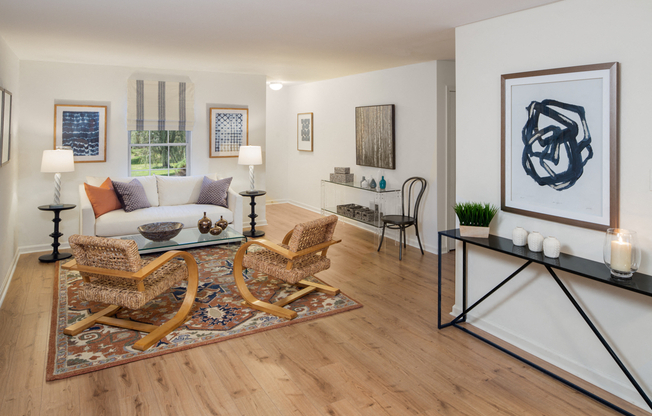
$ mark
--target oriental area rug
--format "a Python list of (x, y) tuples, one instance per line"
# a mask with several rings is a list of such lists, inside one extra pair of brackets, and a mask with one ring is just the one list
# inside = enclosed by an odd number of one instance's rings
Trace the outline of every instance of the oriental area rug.
[[(335, 296), (315, 291), (288, 306), (298, 313), (297, 317), (290, 321), (242, 306), (242, 301), (233, 278), (233, 259), (240, 244), (225, 245), (191, 249), (187, 251), (194, 256), (199, 268), (199, 284), (198, 293), (188, 321), (146, 351), (138, 351), (130, 347), (145, 334), (135, 331), (98, 324), (73, 337), (62, 334), (65, 327), (107, 306), (99, 303), (78, 301), (76, 295), (82, 279), (79, 273), (58, 268), (55, 278), (52, 317), (48, 349), (47, 381), (57, 380), (120, 365), (139, 360), (196, 347), (277, 328), (360, 308), (361, 304), (341, 293)], [(185, 295), (185, 280), (180, 285), (151, 301), (145, 308), (136, 311), (122, 310), (115, 317), (158, 325), (176, 313)], [(258, 298), (272, 302), (294, 293), (297, 289), (293, 286), (248, 268), (245, 278), (250, 291)], [(310, 281), (321, 282), (316, 277), (309, 277)]]

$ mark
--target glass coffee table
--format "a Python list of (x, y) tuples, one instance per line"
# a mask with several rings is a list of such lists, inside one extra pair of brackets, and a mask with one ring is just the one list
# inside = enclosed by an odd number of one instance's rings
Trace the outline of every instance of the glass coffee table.
[(247, 239), (244, 235), (237, 232), (229, 226), (218, 235), (214, 236), (209, 233), (205, 234), (200, 233), (197, 228), (184, 228), (177, 236), (172, 239), (167, 241), (157, 242), (149, 240), (139, 234), (116, 237), (122, 239), (128, 239), (136, 241), (140, 253), (151, 253), (211, 245), (246, 241)]

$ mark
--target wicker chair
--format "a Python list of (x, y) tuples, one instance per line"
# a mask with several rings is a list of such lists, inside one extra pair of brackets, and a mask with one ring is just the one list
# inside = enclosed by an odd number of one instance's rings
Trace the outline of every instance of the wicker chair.
[[(76, 235), (71, 235), (69, 240), (75, 259), (61, 267), (65, 269), (80, 271), (83, 281), (78, 293), (80, 300), (100, 302), (111, 305), (63, 330), (66, 335), (74, 336), (97, 323), (125, 328), (150, 333), (134, 344), (133, 348), (142, 351), (146, 350), (176, 328), (185, 321), (193, 305), (198, 288), (198, 267), (192, 255), (182, 251), (170, 251), (148, 262), (141, 259), (135, 241)], [(140, 309), (150, 301), (184, 279), (188, 280), (185, 299), (174, 317), (159, 326), (119, 319), (113, 317), (121, 308)], [(186, 263), (173, 259), (180, 256)]]
[[(282, 244), (277, 244), (264, 240), (253, 240), (242, 245), (236, 254), (234, 261), (234, 276), (237, 287), (247, 306), (268, 313), (287, 319), (292, 319), (297, 316), (297, 312), (282, 307), (314, 291), (319, 291), (334, 295), (339, 294), (339, 289), (311, 282), (303, 279), (330, 267), (330, 260), (326, 256), (329, 247), (342, 241), (331, 239), (338, 219), (336, 215), (327, 217), (299, 224), (285, 236)], [(291, 284), (295, 284), (304, 288), (272, 304), (258, 299), (247, 288), (243, 275), (243, 268), (250, 268), (254, 269)], [(252, 245), (264, 246), (264, 250), (247, 253), (247, 248)]]

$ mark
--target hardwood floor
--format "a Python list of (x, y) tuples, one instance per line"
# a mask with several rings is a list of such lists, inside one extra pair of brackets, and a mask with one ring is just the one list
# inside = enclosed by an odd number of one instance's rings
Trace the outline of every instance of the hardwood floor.
[[(436, 325), (437, 301), (437, 256), (409, 247), (399, 262), (398, 247), (389, 239), (378, 253), (373, 234), (340, 222), (335, 235), (344, 241), (328, 250), (333, 266), (318, 277), (365, 305), (361, 309), (265, 332), (53, 382), (45, 382), (46, 349), (49, 330), (54, 265), (38, 263), (40, 253), (22, 255), (0, 313), (0, 415), (321, 415), (371, 416), (390, 415), (616, 415), (614, 411), (532, 369), (454, 328), (438, 331)], [(296, 223), (315, 218), (319, 215), (288, 204), (267, 206), (266, 238), (278, 242)], [(445, 290), (442, 295), (449, 311), (453, 301), (453, 255), (444, 256)], [(635, 414), (648, 414), (606, 393), (606, 397)]]

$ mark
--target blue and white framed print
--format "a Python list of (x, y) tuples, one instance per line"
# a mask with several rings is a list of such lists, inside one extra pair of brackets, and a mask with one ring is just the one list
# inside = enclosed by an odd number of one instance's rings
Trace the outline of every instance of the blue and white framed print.
[(61, 146), (70, 146), (73, 151), (75, 163), (96, 162), (106, 162), (106, 146), (107, 106), (79, 105), (69, 105), (55, 104), (55, 130), (54, 148)]
[(297, 149), (300, 151), (313, 152), (313, 113), (298, 113), (297, 138)]
[(0, 166), (2, 166), (9, 162), (10, 158), (11, 144), (11, 126), (12, 104), (12, 93), (0, 87)]
[(240, 146), (244, 146), (248, 145), (248, 108), (210, 108), (210, 122), (209, 126), (210, 134), (210, 152), (209, 156), (212, 158), (227, 157), (238, 157)]
[(502, 140), (501, 163), (502, 167), (501, 204), (504, 211), (601, 231), (619, 226), (617, 115), (617, 75), (618, 63), (608, 63), (502, 75)]

